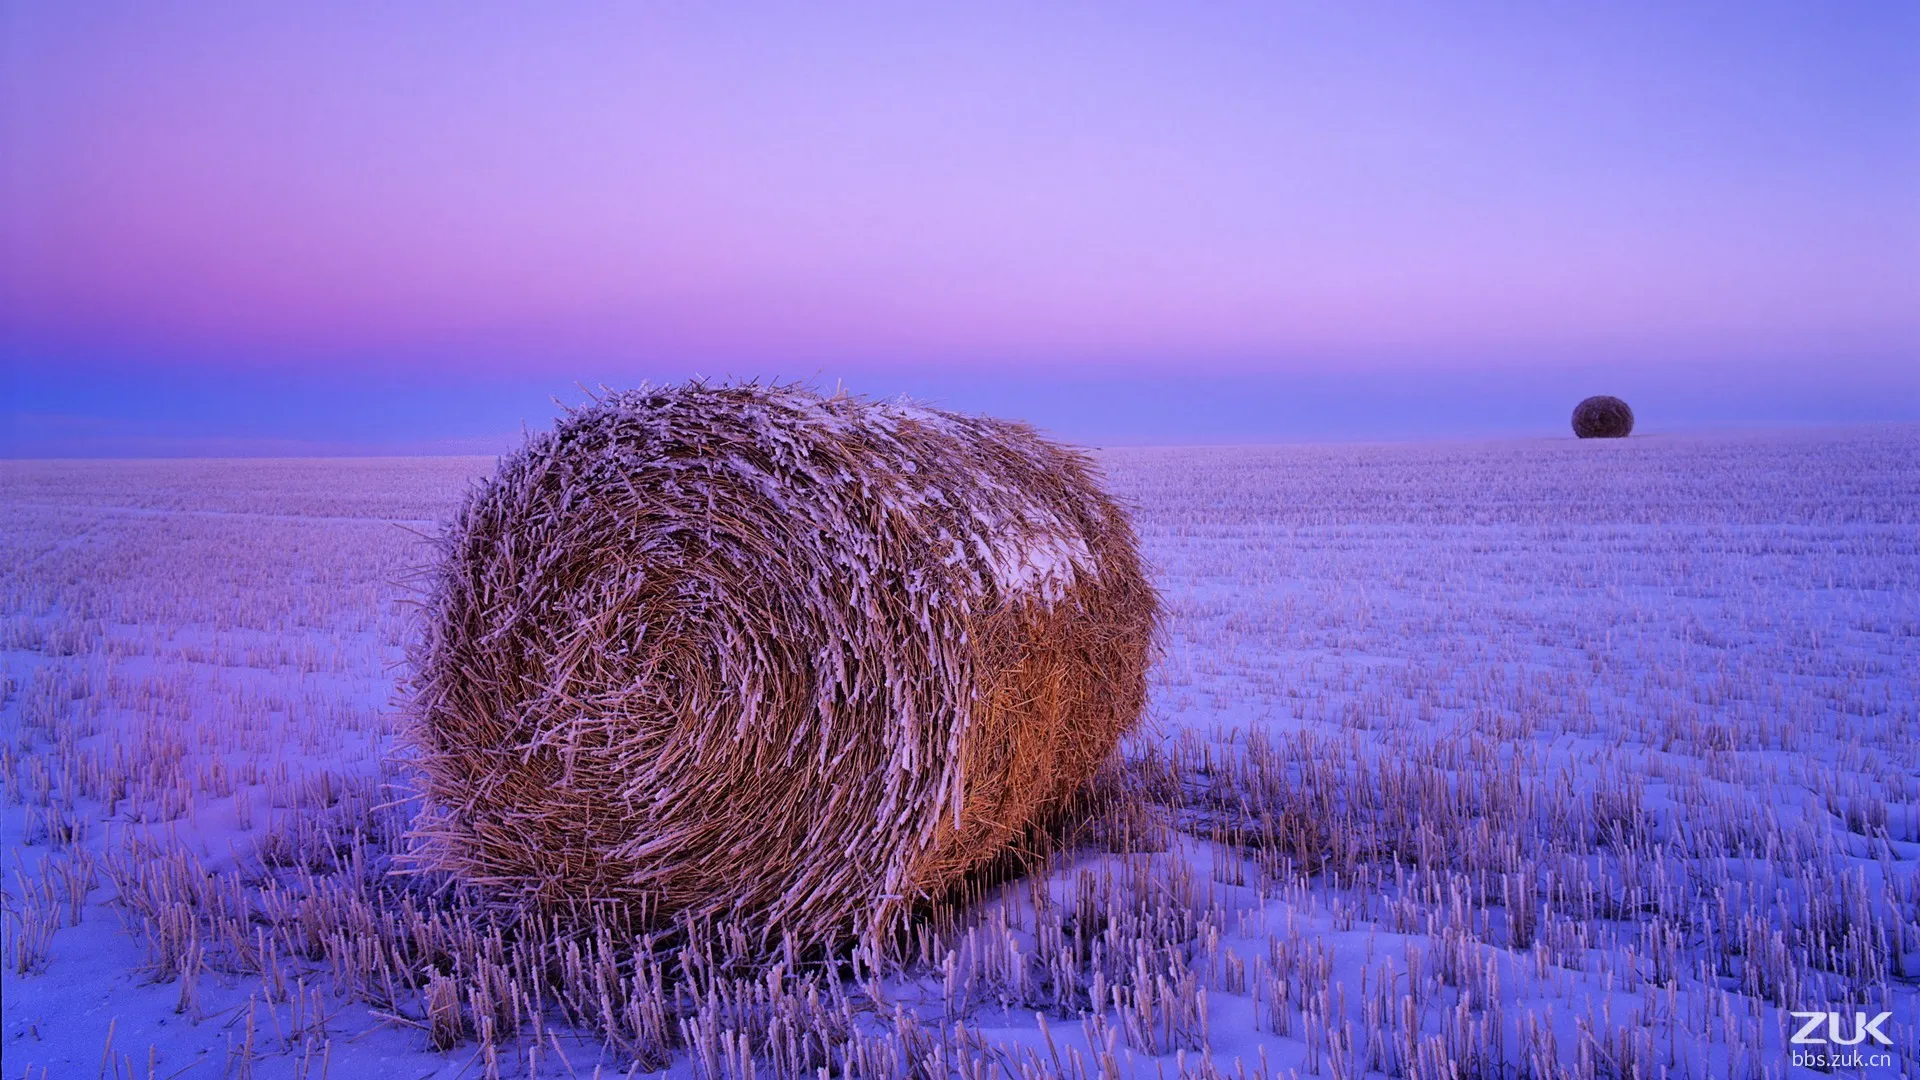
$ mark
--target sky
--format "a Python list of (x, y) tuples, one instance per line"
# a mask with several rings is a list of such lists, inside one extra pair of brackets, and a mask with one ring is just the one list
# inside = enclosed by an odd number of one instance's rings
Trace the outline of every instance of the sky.
[(1920, 6), (1905, 3), (749, 4), (61, 5), (0, 2), (0, 455), (495, 451), (594, 387), (695, 377), (793, 379), (1025, 418), (1073, 439), (1105, 443), (1565, 434), (1570, 407), (1589, 392), (1628, 397), (1646, 430), (1920, 420)]

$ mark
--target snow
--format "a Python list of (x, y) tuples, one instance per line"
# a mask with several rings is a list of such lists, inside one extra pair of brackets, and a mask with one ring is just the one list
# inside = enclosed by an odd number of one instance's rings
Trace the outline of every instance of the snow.
[[(1842, 1075), (1890, 1076), (1919, 1069), (1920, 868), (1920, 429), (1894, 427), (1802, 432), (1346, 446), (1109, 450), (1100, 461), (1134, 518), (1169, 612), (1146, 734), (1126, 750), (1136, 765), (1170, 764), (1182, 787), (1163, 851), (1134, 857), (1088, 849), (970, 911), (952, 959), (843, 987), (876, 1047), (909, 1027), (952, 1062), (978, 1057), (1004, 1071), (1156, 1077), (1213, 1066), (1227, 1075), (1435, 1075), (1438, 1060), (1486, 1075), (1521, 1075), (1542, 1054), (1570, 1075), (1608, 1075), (1642, 1062), (1679, 1076), (1795, 1075), (1792, 1011), (1891, 1012), (1889, 1064)], [(284, 981), (187, 964), (114, 883), (183, 889), (258, 873), (255, 855), (383, 800), (393, 691), (408, 636), (406, 574), (432, 556), (422, 539), (490, 460), (0, 463), (0, 843), (6, 847), (1, 1043), (8, 1075), (232, 1076), (481, 1076), (488, 1064), (471, 1039), (436, 1052), (405, 1001), (378, 1008), (332, 980), (327, 953), (283, 956)], [(1001, 589), (1049, 591), (1085, 568), (1085, 546), (1046, 521), (997, 528), (984, 559)], [(1090, 881), (1113, 893), (1147, 949), (1059, 977), (1060, 929)], [(625, 1075), (634, 1062), (559, 1024), (501, 1054), (502, 1075)], [(1262, 812), (1307, 855), (1354, 863), (1349, 881), (1290, 864), (1294, 847), (1228, 843)], [(665, 1066), (675, 1076), (731, 1075), (720, 1052), (677, 1050)]]
[(1032, 593), (1046, 602), (1057, 600), (1078, 574), (1090, 570), (1091, 557), (1085, 540), (1061, 528), (1057, 531), (1051, 530), (1028, 534), (997, 534), (983, 546), (982, 554), (988, 565), (998, 594), (1004, 596)]

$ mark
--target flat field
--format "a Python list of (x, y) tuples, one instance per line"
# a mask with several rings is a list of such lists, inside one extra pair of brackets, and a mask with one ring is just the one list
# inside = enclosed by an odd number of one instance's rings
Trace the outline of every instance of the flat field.
[[(611, 935), (500, 921), (439, 882), (390, 875), (411, 811), (393, 711), (410, 633), (409, 572), (432, 558), (430, 538), (487, 459), (0, 462), (0, 818), (5, 1077), (330, 1077), (935, 1075), (990, 1076), (1792, 1076), (1820, 1054), (1842, 1075), (1914, 1075), (1920, 1055), (1920, 428), (1895, 427), (1765, 434), (1100, 452), (1113, 487), (1130, 502), (1169, 615), (1146, 732), (1126, 746), (1097, 803), (1032, 870), (933, 913), (892, 951), (758, 972), (728, 966), (724, 940), (647, 953)], [(1844, 1014), (1801, 1044), (1799, 1012)]]

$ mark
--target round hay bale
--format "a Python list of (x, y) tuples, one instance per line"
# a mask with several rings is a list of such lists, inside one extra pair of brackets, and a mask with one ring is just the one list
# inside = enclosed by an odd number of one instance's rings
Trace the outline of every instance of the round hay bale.
[(515, 903), (618, 902), (653, 927), (678, 919), (727, 920), (775, 943), (819, 944), (881, 928), (908, 903), (938, 894), (999, 854), (1082, 785), (1140, 718), (1158, 599), (1145, 576), (1129, 520), (1103, 491), (1091, 461), (1022, 424), (786, 387), (694, 385), (613, 393), (574, 411), (503, 461), (452, 521), (417, 647), (410, 733), (427, 795), (415, 858)]
[(1623, 438), (1631, 433), (1634, 423), (1633, 411), (1622, 399), (1608, 395), (1596, 395), (1582, 400), (1575, 408), (1572, 415), (1573, 430), (1578, 438)]

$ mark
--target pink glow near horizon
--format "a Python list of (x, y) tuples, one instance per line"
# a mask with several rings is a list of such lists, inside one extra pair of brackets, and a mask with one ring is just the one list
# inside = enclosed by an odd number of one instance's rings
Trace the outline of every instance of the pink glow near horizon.
[(1874, 29), (1839, 27), (1825, 39), (1776, 13), (1687, 24), (1641, 12), (1552, 21), (1508, 13), (1451, 36), (1419, 9), (1184, 13), (1011, 9), (970, 19), (770, 14), (704, 21), (626, 14), (515, 19), (465, 8), (353, 17), (246, 8), (58, 10), (8, 11), (3, 296), (0, 330), (18, 346), (221, 354), (425, 349), (493, 341), (718, 357), (805, 353), (926, 359), (1047, 355), (1086, 365), (1121, 357), (1256, 358), (1266, 353), (1624, 340), (1649, 342), (1844, 341), (1899, 351), (1920, 339), (1920, 153), (1909, 144), (1920, 97)]

